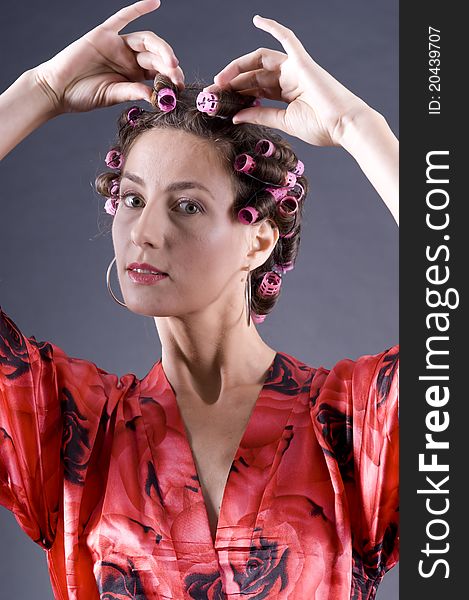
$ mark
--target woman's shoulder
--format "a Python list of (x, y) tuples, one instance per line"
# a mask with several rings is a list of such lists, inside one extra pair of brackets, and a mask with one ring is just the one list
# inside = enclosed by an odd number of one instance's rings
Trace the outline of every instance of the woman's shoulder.
[(10, 386), (27, 382), (36, 387), (41, 383), (47, 382), (51, 388), (88, 389), (88, 393), (102, 391), (105, 395), (109, 395), (113, 389), (118, 389), (134, 387), (138, 382), (137, 376), (129, 372), (120, 377), (115, 373), (105, 370), (89, 359), (78, 357), (67, 351), (60, 345), (49, 340), (39, 341), (35, 335), (26, 335), (23, 330), (11, 316), (4, 311), (0, 304), (0, 374), (4, 383)]
[(304, 360), (283, 351), (277, 351), (278, 359), (285, 365), (300, 371), (306, 371), (311, 370), (323, 375), (327, 375), (333, 372), (337, 376), (343, 375), (345, 377), (349, 376), (358, 368), (361, 372), (366, 371), (373, 371), (380, 364), (384, 364), (389, 363), (398, 364), (399, 360), (399, 344), (397, 343), (381, 351), (366, 353), (353, 358), (349, 356), (342, 357), (336, 360), (329, 368), (320, 363), (314, 365), (309, 363)]
[(358, 402), (358, 398), (369, 397), (372, 392), (382, 400), (390, 395), (391, 388), (397, 391), (399, 372), (399, 344), (395, 344), (377, 352), (372, 352), (360, 355), (355, 358), (346, 356), (339, 359), (328, 368), (322, 364), (316, 365), (309, 364), (304, 360), (300, 359), (285, 352), (277, 352), (278, 360), (276, 377), (285, 381), (289, 379), (297, 382), (302, 381), (304, 387), (309, 386), (310, 399), (313, 407), (320, 396), (322, 400), (327, 397), (329, 402), (334, 403), (340, 399), (347, 402)]

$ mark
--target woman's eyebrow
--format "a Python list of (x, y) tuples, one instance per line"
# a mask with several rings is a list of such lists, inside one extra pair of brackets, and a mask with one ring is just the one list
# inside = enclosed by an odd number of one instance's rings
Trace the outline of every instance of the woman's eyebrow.
[[(205, 186), (201, 183), (196, 181), (180, 181), (170, 184), (166, 189), (167, 193), (168, 192), (180, 191), (188, 189), (198, 189), (202, 190), (206, 192), (213, 198), (211, 191)], [(125, 178), (130, 180), (140, 185), (144, 186), (145, 184), (144, 180), (136, 174), (129, 172), (123, 172), (121, 179)]]

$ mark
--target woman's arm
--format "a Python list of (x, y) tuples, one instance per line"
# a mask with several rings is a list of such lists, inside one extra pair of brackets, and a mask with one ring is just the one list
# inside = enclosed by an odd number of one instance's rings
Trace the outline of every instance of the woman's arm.
[(342, 146), (354, 157), (391, 212), (397, 223), (398, 219), (398, 141), (390, 129), (384, 117), (339, 82), (310, 56), (294, 32), (276, 21), (255, 15), (254, 21), (255, 26), (269, 33), (281, 43), (285, 52), (261, 48), (233, 60), (214, 77), (214, 84), (204, 89), (211, 91), (227, 88), (259, 97), (286, 102), (287, 108), (264, 107), (260, 106), (244, 109), (233, 118), (233, 122), (248, 122), (279, 129), (315, 146)]
[(55, 116), (56, 112), (52, 103), (38, 81), (34, 68), (22, 74), (7, 90), (0, 95), (0, 159), (2, 159), (17, 145), (33, 131)]
[(383, 115), (369, 108), (349, 119), (345, 119), (342, 128), (342, 133), (339, 138), (341, 146), (353, 156), (390, 211), (396, 222), (399, 226), (399, 143)]

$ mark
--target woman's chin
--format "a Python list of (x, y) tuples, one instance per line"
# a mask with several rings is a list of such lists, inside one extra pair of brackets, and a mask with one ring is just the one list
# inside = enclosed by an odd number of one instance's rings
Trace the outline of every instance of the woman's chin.
[(157, 317), (170, 316), (170, 312), (168, 307), (161, 306), (161, 304), (155, 302), (154, 298), (147, 301), (143, 298), (136, 298), (132, 293), (126, 298), (124, 300), (128, 309), (132, 312), (145, 316)]

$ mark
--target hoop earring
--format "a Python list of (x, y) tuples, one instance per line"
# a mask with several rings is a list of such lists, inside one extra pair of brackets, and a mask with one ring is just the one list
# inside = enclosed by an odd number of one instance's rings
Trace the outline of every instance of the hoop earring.
[(110, 275), (112, 267), (112, 266), (116, 260), (116, 257), (114, 257), (109, 265), (107, 269), (106, 276), (106, 280), (107, 288), (112, 297), (116, 302), (122, 306), (127, 308), (127, 305), (118, 299), (113, 292), (111, 288), (110, 281)]
[(252, 301), (251, 292), (251, 271), (248, 271), (247, 280), (246, 278), (245, 295), (245, 301), (247, 317), (247, 323), (248, 327), (250, 326), (251, 322), (251, 312), (252, 308), (251, 305)]

